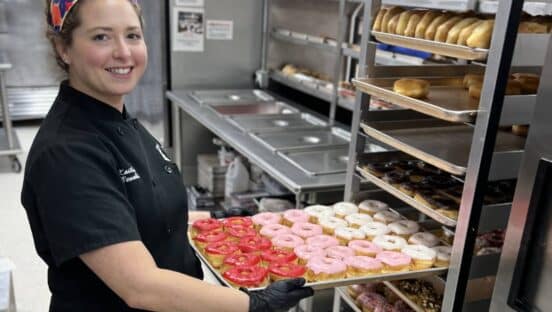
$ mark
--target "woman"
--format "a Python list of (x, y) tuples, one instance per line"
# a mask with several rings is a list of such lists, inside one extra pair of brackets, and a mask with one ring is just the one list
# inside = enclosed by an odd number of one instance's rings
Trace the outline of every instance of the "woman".
[(140, 8), (134, 0), (47, 0), (48, 36), (53, 45), (57, 62), (69, 77), (61, 84), (59, 94), (33, 142), (27, 161), (22, 197), (32, 230), (37, 252), (48, 265), (48, 281), (52, 294), (50, 311), (124, 311), (141, 310), (164, 311), (273, 311), (290, 308), (301, 299), (312, 295), (312, 289), (303, 287), (304, 279), (274, 283), (264, 291), (248, 293), (203, 282), (201, 267), (187, 240), (187, 215), (185, 191), (177, 168), (164, 153), (159, 144), (125, 109), (123, 99), (137, 84), (147, 67), (147, 50), (143, 38)]

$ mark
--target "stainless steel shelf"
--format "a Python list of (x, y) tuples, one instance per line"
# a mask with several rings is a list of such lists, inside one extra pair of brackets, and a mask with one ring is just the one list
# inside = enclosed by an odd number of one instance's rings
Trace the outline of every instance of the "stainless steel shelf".
[(310, 37), (313, 38), (319, 38), (322, 42), (317, 41), (313, 40), (308, 40), (309, 36), (307, 34), (306, 37), (307, 39), (298, 38), (291, 35), (286, 35), (279, 32), (275, 30), (271, 34), (272, 38), (278, 40), (285, 42), (292, 43), (297, 45), (301, 45), (310, 47), (323, 50), (330, 53), (337, 53), (337, 49), (336, 47), (323, 42), (323, 37)]
[(6, 53), (2, 52), (0, 52), (0, 71), (3, 71), (8, 70), (12, 68), (12, 64), (10, 62)]
[[(305, 93), (325, 101), (330, 102), (332, 101), (331, 89), (320, 87), (313, 87), (302, 82), (298, 80), (284, 75), (279, 71), (270, 71), (270, 77), (271, 79), (287, 86)], [(355, 104), (353, 100), (344, 97), (340, 97), (338, 101), (338, 106), (351, 111), (354, 109)]]
[[(42, 87), (38, 88), (7, 88), (7, 95), (11, 119), (16, 121), (21, 120), (25, 120), (40, 119), (44, 118), (50, 109), (58, 93), (59, 87)], [(0, 116), (2, 115), (0, 111)]]
[(457, 1), (443, 0), (383, 0), (381, 4), (388, 5), (393, 5), (413, 7), (421, 8), (425, 8), (447, 10), (458, 11), (463, 12), (477, 9), (476, 8), (477, 0), (461, 0)]
[[(363, 312), (363, 310), (359, 308), (353, 300), (349, 295), (346, 287), (339, 287), (335, 288), (335, 295), (339, 297), (337, 300), (341, 299), (342, 300), (355, 312)], [(334, 305), (334, 310), (332, 311), (342, 311), (336, 309), (340, 308)], [(340, 305), (340, 301), (338, 304)]]
[(345, 174), (333, 174), (317, 176), (310, 176), (299, 170), (285, 159), (274, 153), (258, 142), (248, 134), (243, 132), (233, 124), (221, 117), (212, 110), (202, 106), (196, 102), (189, 96), (189, 92), (185, 90), (167, 91), (167, 98), (172, 101), (180, 108), (195, 119), (254, 163), (294, 193), (337, 190), (343, 189), (345, 181)]
[[(548, 1), (525, 1), (523, 6), (523, 10), (527, 13), (534, 16), (543, 15), (552, 15), (552, 3)], [(498, 1), (480, 1), (478, 8), (479, 12), (489, 14), (496, 14), (498, 9)]]
[(20, 154), (24, 151), (21, 148), (20, 143), (18, 137), (16, 133), (12, 133), (13, 145), (12, 147), (9, 146), (7, 137), (6, 132), (4, 128), (0, 128), (0, 156), (7, 156)]
[[(466, 175), (467, 167), (473, 137), (474, 129), (467, 125), (458, 125), (431, 119), (427, 120), (386, 122), (372, 122), (368, 124), (361, 123), (364, 132), (377, 140), (435, 166), (454, 175)], [(525, 140), (510, 133), (499, 132), (489, 179), (498, 180), (516, 178), (524, 148)]]

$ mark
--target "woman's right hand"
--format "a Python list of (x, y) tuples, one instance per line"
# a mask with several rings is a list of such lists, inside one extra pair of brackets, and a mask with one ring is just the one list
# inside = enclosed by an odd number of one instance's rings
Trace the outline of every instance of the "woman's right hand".
[(303, 299), (312, 296), (314, 293), (313, 289), (309, 287), (302, 287), (306, 282), (304, 278), (299, 278), (295, 279), (285, 280), (274, 282), (265, 289), (260, 291), (248, 292), (250, 299), (249, 311), (251, 312), (272, 311), (270, 312), (286, 311), (295, 306)]

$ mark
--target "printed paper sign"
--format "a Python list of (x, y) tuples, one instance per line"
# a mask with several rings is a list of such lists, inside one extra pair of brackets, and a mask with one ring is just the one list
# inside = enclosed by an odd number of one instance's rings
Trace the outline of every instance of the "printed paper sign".
[(233, 21), (229, 20), (207, 20), (206, 31), (206, 36), (208, 40), (233, 40)]
[(200, 52), (204, 51), (204, 8), (184, 7), (174, 9), (173, 37), (172, 44), (173, 51), (183, 51)]

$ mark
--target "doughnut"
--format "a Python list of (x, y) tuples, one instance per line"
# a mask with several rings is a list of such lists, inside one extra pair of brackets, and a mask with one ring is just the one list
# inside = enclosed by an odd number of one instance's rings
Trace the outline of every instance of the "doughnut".
[(404, 182), (400, 184), (399, 185), (398, 189), (402, 192), (411, 197), (413, 197), (417, 188), (417, 184), (410, 182)]
[(308, 262), (306, 266), (307, 268), (306, 279), (310, 282), (323, 281), (328, 280), (339, 279), (343, 279), (346, 277), (347, 267), (342, 261), (337, 259), (325, 257), (312, 257)]
[(420, 228), (417, 222), (416, 222), (409, 220), (401, 220), (392, 223), (388, 225), (389, 228), (392, 234), (400, 236), (408, 240), (410, 236), (418, 232)]
[(319, 224), (322, 226), (324, 234), (333, 235), (336, 228), (341, 227), (347, 227), (348, 225), (347, 221), (344, 220), (336, 217), (326, 217), (324, 218), (319, 220)]
[(374, 309), (374, 312), (397, 312), (394, 307), (393, 305), (388, 302), (386, 302), (378, 306)]
[(397, 22), (397, 25), (395, 30), (395, 34), (400, 35), (404, 35), (409, 21), (414, 12), (413, 10), (409, 10), (401, 13)]
[(335, 214), (336, 217), (343, 219), (348, 215), (356, 213), (358, 213), (359, 207), (353, 203), (345, 202), (340, 202), (333, 205), (333, 210)]
[(384, 176), (387, 172), (393, 171), (395, 169), (387, 167), (385, 163), (377, 163), (375, 164), (368, 164), (364, 166), (364, 169), (368, 171), (371, 174), (375, 176), (380, 178)]
[(478, 48), (487, 49), (490, 47), (490, 43), (494, 26), (494, 20), (486, 20), (474, 29), (472, 33), (466, 41), (466, 46), (473, 48)]
[(278, 214), (270, 212), (264, 212), (255, 215), (251, 218), (254, 225), (257, 230), (259, 230), (264, 226), (270, 224), (278, 224), (280, 223), (282, 218), (280, 214)]
[(390, 208), (387, 204), (380, 201), (374, 200), (365, 200), (358, 204), (360, 213), (364, 213), (369, 215), (372, 216), (379, 212), (388, 210)]
[(324, 235), (321, 235), (310, 237), (306, 239), (306, 245), (308, 245), (317, 248), (324, 249), (332, 246), (336, 246), (339, 245), (339, 241), (335, 237), (328, 235), (322, 234)]
[(260, 234), (265, 237), (270, 239), (276, 236), (286, 234), (291, 234), (291, 230), (290, 228), (280, 224), (270, 224), (262, 227), (260, 231)]
[(341, 245), (345, 246), (352, 240), (361, 240), (365, 238), (365, 234), (362, 230), (349, 227), (341, 227), (336, 229), (335, 228), (334, 234), (335, 236), (339, 241)]
[(270, 276), (270, 280), (273, 282), (281, 280), (288, 279), (304, 277), (306, 271), (306, 267), (302, 265), (297, 264), (288, 262), (289, 263), (281, 263), (275, 262), (269, 264), (268, 271)]
[(241, 266), (239, 267), (235, 267), (228, 270), (223, 273), (223, 277), (235, 288), (246, 287), (246, 288), (263, 287), (268, 286), (268, 272), (265, 268), (258, 266)]
[(306, 223), (296, 222), (291, 228), (292, 235), (293, 234), (305, 239), (309, 237), (320, 235), (322, 234), (322, 227), (319, 225), (310, 223)]
[(519, 81), (521, 85), (521, 90), (522, 94), (536, 94), (538, 90), (538, 87), (540, 82), (540, 78), (538, 75), (527, 73), (515, 73), (511, 76), (513, 76), (515, 80)]
[(411, 15), (409, 19), (403, 34), (404, 36), (413, 37), (415, 36), (416, 27), (422, 18), (424, 16), (423, 11), (417, 11)]
[(527, 33), (544, 34), (548, 33), (547, 25), (536, 22), (528, 21), (523, 21), (519, 23), (518, 32), (519, 33)]
[(345, 219), (348, 223), (350, 227), (358, 229), (359, 228), (363, 225), (365, 224), (373, 221), (372, 217), (370, 215), (361, 213), (357, 213), (346, 216)]
[(289, 251), (281, 249), (272, 249), (266, 251), (261, 254), (262, 265), (266, 267), (271, 263), (285, 263), (289, 262), (296, 263), (297, 261), (297, 257), (293, 251)]
[(282, 224), (291, 227), (294, 223), (299, 222), (305, 223), (308, 222), (309, 218), (308, 214), (307, 214), (302, 210), (296, 209), (292, 209), (284, 212), (283, 216), (283, 220)]
[(391, 34), (395, 34), (396, 33), (396, 29), (398, 25), (398, 23), (400, 19), (400, 14), (396, 14), (398, 15), (393, 16), (390, 20), (387, 27), (387, 32)]
[(226, 232), (228, 235), (228, 239), (237, 242), (241, 240), (242, 238), (250, 236), (256, 236), (257, 234), (256, 230), (252, 227), (250, 227), (246, 225), (234, 225), (226, 228)]
[(407, 245), (407, 243), (405, 239), (399, 236), (391, 235), (381, 235), (374, 238), (373, 243), (383, 249), (387, 251), (401, 251), (401, 249)]
[(246, 253), (254, 253), (259, 254), (266, 250), (270, 249), (273, 246), (270, 240), (264, 237), (258, 236), (248, 236), (241, 239), (237, 245), (241, 252)]
[(372, 291), (373, 292), (364, 292), (357, 296), (357, 302), (361, 307), (363, 312), (364, 311), (375, 311), (376, 308), (386, 303), (387, 302), (385, 298), (381, 295), (377, 293)]
[(447, 36), (451, 28), (462, 20), (462, 18), (458, 16), (456, 16), (449, 19), (437, 27), (437, 29), (435, 35), (434, 41), (441, 42), (445, 42), (447, 38)]
[(429, 92), (430, 83), (426, 80), (420, 79), (399, 79), (394, 82), (393, 89), (396, 93), (409, 97), (419, 99), (425, 98), (428, 96)]
[(416, 26), (415, 33), (415, 37), (420, 39), (424, 39), (426, 30), (427, 28), (433, 20), (437, 17), (438, 13), (435, 11), (428, 10), (423, 16)]
[(399, 252), (389, 251), (383, 251), (376, 256), (376, 259), (382, 262), (383, 266), (382, 273), (390, 273), (406, 271), (410, 271), (410, 264), (412, 260), (411, 257)]
[(427, 26), (424, 36), (424, 39), (429, 40), (433, 40), (435, 39), (435, 35), (439, 26), (444, 23), (450, 18), (450, 14), (446, 13), (439, 15), (433, 19), (431, 23)]
[(526, 137), (528, 136), (529, 126), (527, 125), (513, 125), (512, 128), (512, 133), (519, 136)]
[(474, 32), (472, 31), (484, 22), (485, 21), (479, 20), (474, 23), (462, 29), (459, 34), (456, 44), (466, 46), (468, 37)]
[(292, 234), (283, 234), (272, 238), (272, 244), (274, 249), (282, 249), (286, 250), (291, 251), (296, 247), (304, 244), (304, 240), (300, 237)]
[(357, 297), (362, 293), (366, 291), (366, 288), (364, 284), (352, 284), (354, 285), (350, 285), (347, 287), (347, 291), (351, 298), (356, 300)]
[(375, 244), (371, 242), (363, 240), (354, 240), (349, 242), (348, 247), (349, 247), (356, 252), (354, 253), (359, 256), (364, 256), (375, 257), (378, 253), (383, 251), (383, 249)]
[[(397, 300), (394, 304), (392, 312), (410, 312), (414, 311), (412, 309), (405, 301), (401, 300)], [(436, 309), (435, 311), (437, 311)]]
[(389, 210), (387, 211), (383, 211), (375, 214), (373, 218), (375, 222), (379, 222), (387, 224), (395, 222), (401, 220), (401, 216), (397, 213)]
[(326, 252), (326, 257), (342, 260), (346, 257), (350, 257), (355, 255), (355, 251), (350, 248), (346, 246), (331, 246), (333, 247), (329, 247), (325, 250)]
[(381, 25), (381, 32), (388, 32), (388, 26), (390, 21), (395, 15), (399, 15), (400, 13), (404, 11), (404, 9), (400, 7), (391, 7), (386, 11), (382, 18)]
[(484, 75), (480, 74), (466, 74), (463, 79), (463, 85), (465, 88), (469, 88), (472, 84), (482, 84), (484, 79)]
[(386, 8), (382, 8), (378, 13), (374, 21), (372, 28), (373, 31), (381, 31), (382, 22), (383, 18), (387, 11), (387, 9)]
[(447, 267), (449, 266), (452, 249), (448, 246), (440, 246), (438, 247), (434, 247), (433, 249), (436, 253), (436, 260), (434, 264), (435, 267)]
[(477, 19), (479, 18), (471, 17), (467, 17), (458, 22), (449, 30), (445, 41), (450, 44), (456, 44), (458, 40), (461, 31), (465, 28), (481, 20)]
[(260, 264), (261, 259), (259, 255), (255, 254), (250, 254), (238, 253), (236, 254), (232, 254), (225, 257), (223, 261), (222, 272), (223, 272), (233, 267), (244, 266), (255, 266)]
[(253, 223), (250, 217), (229, 217), (231, 218), (227, 218), (222, 221), (224, 229), (226, 230), (227, 228), (235, 226), (248, 227), (253, 227)]
[(383, 176), (382, 180), (391, 185), (397, 188), (402, 182), (406, 181), (406, 177), (405, 173), (401, 171), (396, 170), (394, 171), (388, 172)]
[(384, 235), (390, 233), (390, 229), (388, 227), (385, 223), (377, 222), (371, 222), (362, 226), (362, 227), (359, 229), (365, 233), (368, 240), (373, 240), (373, 238), (380, 235)]
[(383, 267), (382, 263), (378, 260), (371, 257), (363, 256), (351, 256), (343, 259), (344, 263), (348, 266), (347, 273), (347, 277), (352, 278), (356, 277), (360, 277), (372, 274), (376, 274), (380, 273)]
[(428, 247), (434, 247), (438, 245), (440, 241), (438, 237), (435, 235), (431, 233), (427, 232), (421, 232), (413, 234), (408, 240), (409, 245), (410, 244), (417, 245), (422, 245)]
[(411, 269), (414, 270), (418, 270), (429, 269), (434, 265), (436, 258), (437, 253), (430, 248), (422, 245), (408, 245), (402, 249), (401, 252), (406, 255), (412, 258)]
[(239, 252), (239, 249), (235, 242), (227, 241), (218, 241), (220, 242), (215, 242), (207, 244), (205, 248), (205, 255), (207, 259), (211, 264), (214, 268), (220, 268), (225, 257), (232, 254)]
[(204, 219), (196, 220), (192, 225), (192, 229), (191, 233), (193, 239), (199, 233), (201, 233), (210, 231), (218, 229), (222, 229), (222, 222), (216, 219), (210, 218), (206, 219)]
[(200, 251), (201, 252), (203, 252), (205, 247), (207, 244), (221, 241), (225, 241), (228, 237), (228, 234), (221, 230), (222, 229), (218, 229), (216, 230), (210, 231), (208, 232), (200, 233), (194, 238), (196, 245)]
[(312, 223), (319, 223), (319, 219), (322, 217), (333, 217), (334, 215), (333, 208), (329, 206), (319, 205), (312, 205), (314, 206), (309, 206), (304, 209), (305, 213), (309, 214), (309, 221)]
[(299, 264), (306, 264), (311, 257), (316, 256), (325, 257), (327, 253), (326, 253), (325, 249), (318, 247), (318, 246), (306, 244), (307, 245), (302, 245), (295, 247), (293, 251), (297, 255), (299, 262)]
[(299, 69), (293, 65), (291, 64), (286, 64), (282, 69), (282, 73), (286, 76), (291, 76), (299, 72)]

